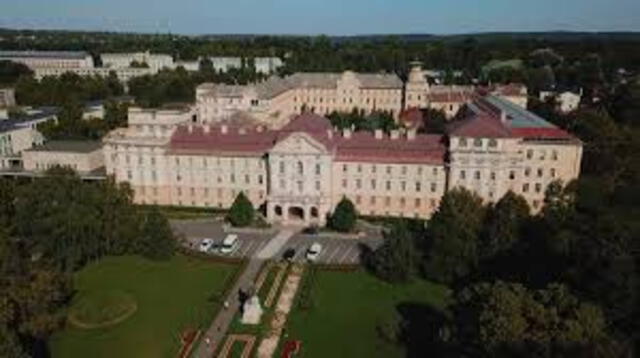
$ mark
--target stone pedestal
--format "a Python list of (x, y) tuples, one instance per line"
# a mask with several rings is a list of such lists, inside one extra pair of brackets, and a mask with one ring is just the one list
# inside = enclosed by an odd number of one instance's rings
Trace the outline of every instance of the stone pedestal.
[(255, 325), (260, 323), (260, 320), (263, 313), (263, 310), (259, 301), (259, 297), (254, 295), (244, 303), (241, 321), (244, 325), (245, 324)]

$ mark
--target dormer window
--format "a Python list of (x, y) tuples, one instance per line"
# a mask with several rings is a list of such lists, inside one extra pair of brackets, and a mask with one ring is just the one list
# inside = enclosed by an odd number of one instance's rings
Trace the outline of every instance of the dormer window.
[(474, 146), (477, 147), (482, 147), (482, 139), (478, 138), (477, 138), (475, 139), (474, 140)]
[(467, 139), (465, 138), (460, 138), (459, 141), (459, 147), (466, 147), (467, 145)]
[(488, 145), (493, 148), (497, 147), (497, 141), (494, 139), (490, 139)]

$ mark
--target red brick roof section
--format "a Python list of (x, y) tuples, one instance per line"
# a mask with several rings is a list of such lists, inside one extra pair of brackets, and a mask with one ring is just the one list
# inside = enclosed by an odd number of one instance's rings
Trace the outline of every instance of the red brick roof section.
[(260, 126), (245, 128), (234, 126), (227, 126), (227, 133), (222, 133), (222, 126), (211, 126), (209, 133), (205, 133), (205, 127), (201, 126), (193, 126), (190, 133), (189, 126), (178, 126), (171, 139), (170, 146), (170, 152), (178, 154), (210, 154), (214, 153), (252, 156), (255, 155), (262, 155), (274, 145), (278, 133), (275, 131), (263, 129)]
[(389, 163), (420, 163), (443, 164), (446, 150), (442, 135), (436, 135), (416, 134), (414, 139), (408, 139), (406, 135), (401, 135), (396, 139), (391, 139), (389, 135), (384, 135), (379, 139), (369, 132), (358, 132), (352, 133), (350, 138), (343, 137), (342, 132), (333, 130), (329, 121), (325, 118), (316, 114), (306, 113), (297, 117), (280, 130), (258, 130), (259, 127), (245, 128), (227, 126), (227, 133), (223, 133), (220, 126), (211, 126), (209, 133), (205, 133), (203, 126), (193, 126), (190, 131), (187, 125), (178, 127), (171, 139), (170, 146), (170, 152), (176, 154), (201, 154), (244, 155), (249, 156), (262, 155), (269, 151), (277, 142), (283, 140), (293, 133), (298, 132), (306, 133), (323, 144), (330, 151), (334, 152), (338, 160)]
[(391, 139), (390, 136), (386, 135), (379, 139), (375, 138), (374, 134), (367, 132), (357, 132), (352, 134), (351, 138), (339, 137), (335, 139), (336, 143), (337, 155), (336, 161), (351, 161), (381, 163), (401, 163), (424, 164), (435, 164), (440, 165), (444, 163), (446, 148), (443, 135), (439, 135), (417, 134), (414, 139), (407, 139), (406, 135), (402, 135), (396, 139)]
[(497, 118), (487, 113), (482, 113), (480, 114), (474, 115), (462, 120), (453, 122), (449, 125), (448, 130), (449, 134), (453, 136), (464, 137), (504, 138), (511, 136), (511, 132), (507, 126), (501, 122), (500, 118)]
[(413, 128), (420, 128), (423, 124), (423, 113), (419, 108), (415, 107), (411, 107), (403, 111), (400, 115), (400, 121), (408, 127)]

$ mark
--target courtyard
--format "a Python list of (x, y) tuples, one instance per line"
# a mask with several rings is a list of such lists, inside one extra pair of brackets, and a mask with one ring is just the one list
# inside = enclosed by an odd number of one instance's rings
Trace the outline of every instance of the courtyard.
[[(178, 255), (166, 262), (154, 262), (135, 256), (109, 257), (88, 266), (76, 274), (75, 286), (78, 291), (70, 310), (70, 322), (65, 330), (55, 334), (51, 341), (52, 358), (80, 357), (104, 358), (111, 357), (138, 357), (142, 358), (175, 357), (180, 348), (180, 337), (185, 330), (206, 328), (220, 306), (220, 296), (233, 277), (238, 266), (209, 262)], [(76, 321), (85, 322), (78, 325)]]

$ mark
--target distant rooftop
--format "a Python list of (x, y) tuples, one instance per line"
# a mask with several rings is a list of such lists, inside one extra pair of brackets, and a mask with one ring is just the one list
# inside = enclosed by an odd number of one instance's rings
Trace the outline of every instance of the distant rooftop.
[(89, 153), (98, 150), (102, 147), (102, 143), (98, 141), (86, 141), (64, 140), (58, 141), (49, 141), (42, 145), (32, 148), (27, 151), (39, 151), (62, 152)]
[(22, 58), (26, 57), (39, 58), (55, 58), (78, 59), (83, 59), (90, 55), (86, 52), (82, 51), (0, 51), (0, 58)]

